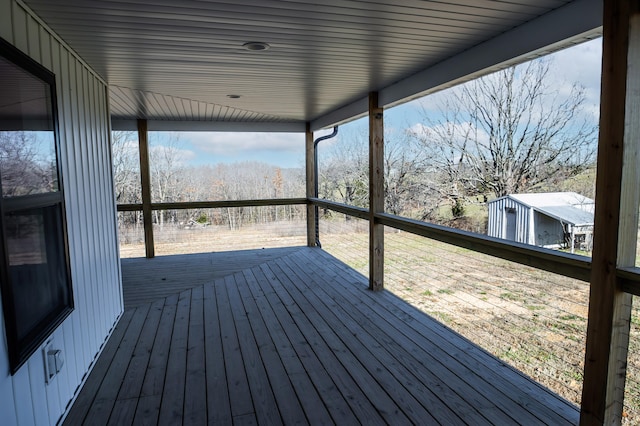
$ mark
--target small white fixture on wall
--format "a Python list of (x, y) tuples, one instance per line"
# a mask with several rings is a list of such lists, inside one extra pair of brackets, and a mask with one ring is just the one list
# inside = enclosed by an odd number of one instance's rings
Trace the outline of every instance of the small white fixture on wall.
[(64, 363), (64, 359), (63, 357), (62, 350), (53, 348), (53, 343), (50, 339), (45, 345), (43, 351), (43, 355), (45, 376), (45, 380), (48, 385), (52, 381), (56, 374), (60, 372)]

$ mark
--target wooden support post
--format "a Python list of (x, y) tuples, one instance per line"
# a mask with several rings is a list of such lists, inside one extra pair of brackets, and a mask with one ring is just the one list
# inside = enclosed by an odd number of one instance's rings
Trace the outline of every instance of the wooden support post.
[(139, 153), (142, 197), (143, 218), (145, 242), (145, 251), (147, 259), (155, 257), (154, 246), (151, 200), (151, 189), (149, 159), (148, 138), (147, 120), (140, 119), (137, 121), (138, 127)]
[(369, 96), (369, 191), (370, 195), (369, 216), (370, 239), (369, 244), (369, 289), (378, 291), (383, 289), (384, 267), (384, 226), (375, 220), (375, 213), (384, 213), (384, 133), (383, 110), (378, 104), (378, 92), (371, 92)]
[(638, 14), (638, 2), (634, 0), (604, 0), (603, 49), (600, 125), (596, 187), (596, 203), (589, 309), (580, 425), (620, 424), (622, 416), (631, 311), (631, 296), (621, 290), (616, 274), (617, 266), (634, 266), (635, 260), (639, 198), (638, 189), (638, 138), (640, 134), (640, 87), (637, 77), (640, 70), (640, 18)]
[[(306, 123), (305, 139), (306, 153), (305, 159), (306, 169), (306, 197), (308, 198), (315, 197), (315, 179), (317, 178), (315, 175), (315, 158), (313, 134), (310, 129), (310, 123)], [(312, 247), (316, 246), (316, 207), (308, 202), (307, 204), (306, 210), (307, 212), (307, 246)]]

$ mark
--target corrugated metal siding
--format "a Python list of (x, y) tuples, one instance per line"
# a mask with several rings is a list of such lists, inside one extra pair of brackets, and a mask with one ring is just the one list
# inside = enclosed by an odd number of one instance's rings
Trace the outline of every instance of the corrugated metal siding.
[(515, 241), (528, 244), (534, 244), (530, 237), (530, 230), (529, 225), (533, 226), (531, 219), (531, 209), (527, 206), (519, 202), (508, 197), (503, 197), (490, 202), (488, 208), (489, 212), (488, 225), (488, 235), (492, 237), (507, 239), (506, 209), (511, 208), (515, 209), (516, 218)]
[[(110, 151), (110, 125), (106, 84), (40, 22), (36, 16), (20, 3), (12, 0), (0, 0), (0, 36), (15, 45), (56, 74), (60, 130), (61, 164), (66, 201), (68, 232), (75, 303), (75, 310), (52, 335), (55, 347), (63, 350), (65, 361), (63, 369), (49, 385), (45, 385), (43, 359), (39, 350), (12, 378), (10, 374), (5, 339), (0, 337), (0, 379), (1, 423), (14, 425), (56, 424), (82, 381), (123, 308), (115, 216), (115, 203), (112, 186)], [(0, 328), (4, 333), (4, 319), (0, 314)]]
[(539, 212), (535, 212), (535, 226), (536, 230), (535, 235), (535, 245), (542, 246), (553, 246), (562, 244), (564, 241), (564, 229), (561, 222), (544, 214)]

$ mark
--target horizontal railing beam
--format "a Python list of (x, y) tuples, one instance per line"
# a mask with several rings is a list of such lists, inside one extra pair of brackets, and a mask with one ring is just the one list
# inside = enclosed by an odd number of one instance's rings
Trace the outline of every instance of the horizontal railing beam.
[[(586, 257), (486, 236), (385, 213), (379, 213), (373, 216), (381, 224), (403, 231), (474, 251), (572, 278), (588, 282), (590, 278), (591, 260)], [(288, 198), (280, 199), (233, 200), (165, 203), (151, 203), (152, 210), (174, 210), (214, 208), (245, 207), (310, 204), (365, 220), (369, 220), (369, 209), (317, 198)], [(623, 291), (640, 297), (640, 267), (618, 268), (617, 274), (622, 284)], [(142, 203), (135, 204), (120, 204), (116, 207), (119, 212), (142, 211)]]
[(382, 213), (375, 216), (383, 224), (404, 231), (475, 251), (492, 256), (584, 281), (589, 281), (591, 265), (591, 260), (586, 257), (543, 248), (486, 236), (442, 226)]
[(629, 268), (617, 268), (617, 276), (620, 281), (622, 289), (624, 292), (632, 294), (636, 296), (640, 296), (640, 268), (636, 267)]
[[(285, 199), (266, 199), (244, 200), (227, 200), (211, 201), (181, 202), (151, 203), (152, 210), (179, 210), (194, 209), (243, 207), (270, 206), (293, 205), (307, 205), (307, 198), (287, 198)], [(132, 204), (117, 204), (117, 211), (121, 212), (134, 211), (138, 211), (142, 210), (142, 204), (138, 203)]]
[(324, 199), (313, 198), (309, 198), (309, 202), (312, 204), (351, 216), (366, 220), (369, 220), (369, 210), (365, 208), (357, 207), (345, 204), (335, 202)]

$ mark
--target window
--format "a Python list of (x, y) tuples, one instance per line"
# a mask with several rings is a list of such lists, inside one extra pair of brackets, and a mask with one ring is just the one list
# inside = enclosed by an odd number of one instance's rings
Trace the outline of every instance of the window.
[(15, 372), (73, 309), (73, 301), (71, 284), (63, 198), (58, 161), (57, 130), (55, 94), (55, 78), (51, 73), (7, 43), (0, 39), (0, 160), (0, 214), (2, 218), (0, 251), (1, 291), (11, 371)]

